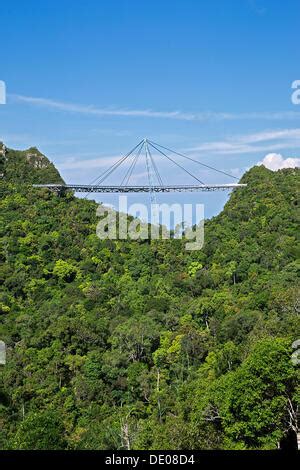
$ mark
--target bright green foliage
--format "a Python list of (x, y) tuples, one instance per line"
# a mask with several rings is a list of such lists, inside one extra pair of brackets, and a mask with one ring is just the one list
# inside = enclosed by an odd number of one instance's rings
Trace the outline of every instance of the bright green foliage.
[(7, 344), (7, 364), (0, 369), (0, 448), (41, 449), (190, 449), (197, 448), (246, 449), (259, 448), (274, 449), (290, 426), (290, 412), (296, 408), (299, 397), (297, 387), (299, 368), (291, 362), (292, 342), (300, 338), (299, 317), (299, 278), (298, 203), (299, 170), (290, 169), (272, 172), (262, 167), (254, 167), (241, 178), (249, 187), (233, 192), (220, 215), (206, 222), (204, 249), (196, 252), (185, 252), (185, 242), (177, 239), (161, 241), (123, 241), (99, 240), (96, 235), (96, 202), (75, 198), (71, 192), (58, 197), (47, 190), (33, 190), (28, 182), (61, 181), (56, 169), (34, 149), (24, 152), (8, 151), (4, 178), (0, 184), (1, 199), (0, 338)]
[(53, 274), (59, 278), (62, 281), (70, 282), (75, 279), (77, 274), (78, 274), (78, 268), (67, 262), (63, 260), (59, 259), (60, 260), (56, 261), (53, 269)]
[(199, 271), (203, 268), (202, 264), (196, 261), (192, 261), (188, 267), (188, 272), (189, 276), (194, 277), (198, 271)]

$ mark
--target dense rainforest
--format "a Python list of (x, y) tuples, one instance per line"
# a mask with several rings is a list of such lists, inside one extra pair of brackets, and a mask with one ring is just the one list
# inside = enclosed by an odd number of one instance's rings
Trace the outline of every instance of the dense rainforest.
[(221, 213), (205, 223), (205, 243), (202, 251), (185, 251), (185, 241), (177, 239), (132, 241), (100, 240), (96, 235), (96, 202), (75, 197), (71, 191), (59, 196), (45, 189), (32, 189), (31, 182), (63, 182), (53, 164), (35, 148), (22, 152), (1, 147), (1, 204), (0, 339), (7, 344), (7, 365), (0, 365), (0, 449), (275, 449), (286, 436), (297, 431), (297, 411), (300, 402), (299, 367), (291, 360), (293, 342), (300, 338), (299, 255), (299, 169), (286, 169), (273, 172), (262, 166), (252, 168), (241, 178), (248, 188), (234, 190)]

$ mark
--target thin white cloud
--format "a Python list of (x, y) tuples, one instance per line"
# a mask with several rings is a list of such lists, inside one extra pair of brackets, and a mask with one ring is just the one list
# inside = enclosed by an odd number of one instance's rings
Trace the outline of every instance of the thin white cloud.
[[(183, 153), (195, 157), (209, 155), (230, 155), (252, 153), (259, 153), (268, 152), (273, 153), (280, 150), (294, 148), (300, 145), (300, 128), (291, 129), (271, 130), (250, 134), (231, 136), (227, 140), (219, 141), (207, 142), (192, 148), (184, 149)], [(108, 156), (101, 156), (93, 158), (87, 158), (92, 155), (86, 154), (77, 159), (66, 155), (58, 157), (61, 163), (57, 163), (59, 170), (76, 170), (98, 168), (107, 167), (116, 162), (120, 157), (120, 155)], [(158, 160), (161, 166), (166, 161), (154, 152), (153, 157)]]
[(280, 169), (300, 167), (300, 158), (291, 157), (285, 158), (280, 154), (276, 153), (269, 153), (264, 157), (262, 161), (258, 162), (258, 165), (263, 165), (267, 168), (273, 171), (276, 171)]
[(57, 101), (50, 99), (31, 97), (13, 94), (9, 96), (15, 101), (38, 106), (55, 109), (61, 111), (77, 113), (100, 116), (112, 116), (135, 117), (142, 117), (165, 118), (173, 119), (192, 120), (196, 119), (196, 115), (191, 113), (183, 113), (180, 111), (156, 111), (149, 109), (138, 110), (136, 109), (114, 108), (101, 108), (90, 105), (81, 105)]
[(54, 109), (59, 111), (98, 116), (133, 117), (160, 118), (190, 121), (201, 121), (248, 120), (261, 119), (266, 120), (295, 119), (300, 119), (300, 112), (293, 111), (273, 112), (230, 113), (226, 112), (185, 112), (180, 110), (170, 111), (160, 111), (149, 109), (137, 109), (115, 108), (108, 107), (104, 108), (98, 107), (91, 105), (82, 105), (45, 98), (25, 96), (16, 94), (9, 94), (8, 98), (14, 102), (23, 103), (35, 106), (44, 107), (48, 109)]
[(73, 170), (77, 169), (77, 170), (97, 168), (108, 167), (114, 163), (120, 158), (120, 154), (119, 156), (101, 157), (90, 159), (86, 159), (86, 156), (83, 156), (78, 159), (72, 158), (68, 158), (61, 163), (56, 163), (57, 168), (60, 170)]
[(290, 129), (269, 130), (252, 134), (230, 136), (227, 140), (207, 142), (194, 147), (186, 150), (193, 153), (199, 153), (230, 154), (240, 154), (260, 152), (271, 152), (275, 150), (286, 149), (300, 146), (300, 128), (296, 128)]
[(300, 128), (296, 128), (292, 129), (288, 129), (274, 130), (266, 131), (248, 135), (245, 135), (238, 137), (238, 141), (248, 143), (255, 143), (274, 140), (283, 139), (300, 139)]
[[(67, 155), (60, 155), (57, 157), (57, 161), (56, 165), (59, 170), (89, 170), (95, 168), (107, 168), (117, 162), (122, 156), (121, 154), (117, 155), (107, 156), (101, 156), (94, 158), (87, 158), (91, 154), (84, 154), (77, 158), (71, 157)], [(132, 163), (132, 159), (127, 159), (129, 160), (123, 162), (122, 166), (123, 168), (128, 167)], [(156, 159), (160, 159), (160, 163), (164, 163), (159, 154), (152, 153), (152, 157), (156, 160)]]

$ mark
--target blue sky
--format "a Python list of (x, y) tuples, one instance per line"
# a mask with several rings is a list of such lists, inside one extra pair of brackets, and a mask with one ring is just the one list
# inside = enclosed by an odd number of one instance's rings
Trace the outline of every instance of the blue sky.
[[(146, 137), (192, 156), (206, 163), (238, 175), (271, 153), (279, 153), (282, 160), (299, 158), (300, 130), (300, 107), (291, 103), (291, 83), (300, 78), (300, 37), (299, 26), (300, 4), (299, 0), (163, 0), (118, 0), (104, 1), (34, 0), (20, 1), (12, 0), (1, 4), (1, 50), (0, 79), (6, 82), (8, 95), (7, 104), (0, 106), (0, 137), (9, 147), (24, 148), (35, 145), (55, 163), (67, 182), (88, 182), (109, 164), (132, 147), (142, 138)], [(162, 175), (169, 183), (190, 182), (177, 168), (155, 156)], [(207, 216), (217, 213), (228, 197), (223, 193), (212, 195), (193, 195), (205, 203)], [(188, 165), (202, 179), (209, 183), (231, 181)], [(144, 183), (145, 169), (141, 163), (134, 184)], [(191, 200), (187, 194), (183, 199)]]

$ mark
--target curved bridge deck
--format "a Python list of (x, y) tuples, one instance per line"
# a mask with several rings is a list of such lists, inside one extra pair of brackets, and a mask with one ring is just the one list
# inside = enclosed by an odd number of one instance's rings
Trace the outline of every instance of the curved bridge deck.
[(76, 192), (83, 193), (141, 193), (158, 192), (158, 193), (181, 192), (215, 191), (218, 190), (228, 190), (247, 186), (247, 184), (223, 184), (201, 185), (182, 185), (160, 186), (113, 186), (91, 185), (68, 184), (64, 185), (60, 184), (33, 184), (33, 187), (38, 188), (47, 188), (54, 191), (59, 192), (66, 190), (72, 190)]

